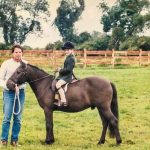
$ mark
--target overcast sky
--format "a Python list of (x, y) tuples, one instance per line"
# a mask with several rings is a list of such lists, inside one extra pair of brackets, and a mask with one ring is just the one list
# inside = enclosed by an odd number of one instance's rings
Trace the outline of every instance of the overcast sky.
[[(100, 0), (85, 0), (85, 9), (82, 14), (79, 21), (75, 24), (75, 27), (77, 31), (77, 33), (82, 33), (80, 32), (86, 31), (91, 33), (92, 31), (96, 31), (103, 32), (102, 29), (103, 28), (101, 24), (100, 23), (100, 11), (98, 7), (97, 7), (100, 2)], [(25, 43), (23, 44), (30, 45), (35, 48), (36, 47), (45, 47), (48, 43), (52, 42), (52, 43), (58, 40), (61, 40), (61, 37), (59, 33), (57, 28), (53, 26), (51, 26), (52, 22), (53, 22), (55, 17), (56, 17), (56, 10), (60, 4), (59, 1), (60, 0), (51, 0), (50, 3), (50, 10), (51, 14), (50, 18), (51, 22), (48, 24), (43, 24), (43, 33), (40, 38), (35, 35), (29, 35)], [(114, 0), (107, 0), (107, 2), (111, 5), (116, 1)]]
[[(34, 48), (38, 47), (40, 48), (44, 48), (47, 44), (51, 42), (52, 43), (58, 40), (61, 40), (61, 37), (59, 33), (57, 28), (53, 26), (52, 25), (53, 22), (55, 17), (56, 17), (56, 10), (60, 4), (59, 1), (61, 0), (48, 0), (50, 5), (50, 12), (51, 14), (49, 23), (43, 23), (42, 26), (43, 32), (44, 33), (40, 34), (40, 37), (35, 34), (32, 34), (28, 35), (26, 40), (24, 44), (22, 45), (28, 45)], [(82, 14), (79, 21), (75, 23), (75, 28), (77, 31), (77, 33), (80, 33), (86, 31), (91, 33), (92, 31), (96, 31), (103, 32), (102, 28), (104, 27), (100, 24), (100, 18), (101, 16), (99, 8), (97, 7), (101, 0), (85, 0), (85, 9)], [(115, 5), (113, 4), (117, 1), (115, 0), (105, 0), (109, 5), (110, 6)], [(146, 35), (149, 35), (150, 37), (150, 31), (146, 31)], [(0, 42), (4, 41), (2, 40), (2, 35), (0, 38)]]

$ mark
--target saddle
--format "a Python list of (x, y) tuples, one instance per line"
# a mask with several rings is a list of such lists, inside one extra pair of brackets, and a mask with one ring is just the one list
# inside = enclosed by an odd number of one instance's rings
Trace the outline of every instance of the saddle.
[[(58, 80), (54, 79), (52, 82), (52, 87), (51, 85), (52, 90), (55, 94), (54, 99), (54, 103), (57, 102), (57, 103), (61, 101), (61, 100), (57, 87), (56, 89), (56, 84)], [(67, 83), (62, 86), (62, 87), (64, 91), (64, 93), (66, 93), (68, 88), (68, 85), (73, 83), (79, 80), (75, 79), (74, 79), (70, 82), (72, 83)], [(66, 98), (66, 100), (67, 100), (67, 99)]]

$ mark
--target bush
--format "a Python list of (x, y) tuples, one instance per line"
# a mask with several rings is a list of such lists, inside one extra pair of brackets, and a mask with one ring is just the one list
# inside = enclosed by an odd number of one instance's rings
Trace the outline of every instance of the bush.
[(141, 37), (135, 36), (137, 37), (131, 37), (125, 40), (124, 42), (120, 43), (120, 48), (118, 49), (123, 50), (136, 50), (140, 49), (145, 50), (150, 50), (150, 37), (143, 36)]
[(3, 43), (0, 43), (0, 50), (10, 50), (11, 48), (11, 46), (9, 46)]

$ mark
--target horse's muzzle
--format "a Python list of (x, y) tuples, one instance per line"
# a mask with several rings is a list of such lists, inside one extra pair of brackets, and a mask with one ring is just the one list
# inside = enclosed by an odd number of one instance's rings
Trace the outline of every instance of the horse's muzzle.
[(9, 79), (8, 80), (6, 84), (7, 88), (11, 90), (15, 90), (15, 85), (17, 84), (13, 81)]

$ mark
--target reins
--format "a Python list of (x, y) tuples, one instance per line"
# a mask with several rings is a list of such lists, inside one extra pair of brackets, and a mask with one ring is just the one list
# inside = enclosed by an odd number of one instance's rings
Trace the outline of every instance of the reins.
[[(14, 115), (18, 115), (21, 111), (21, 107), (19, 95), (19, 91), (17, 92), (15, 92), (14, 102), (13, 107), (13, 113)], [(48, 76), (41, 77), (41, 78), (30, 81), (28, 82), (31, 83), (32, 83), (46, 78), (52, 75), (46, 75)], [(18, 99), (18, 108), (19, 108), (18, 112), (15, 112), (15, 105), (17, 101)]]
[(43, 77), (30, 81), (28, 82), (31, 83), (32, 83), (46, 78), (52, 75), (48, 75)]
[[(13, 113), (14, 115), (18, 115), (21, 111), (21, 104), (19, 96), (19, 91), (17, 92), (15, 92), (14, 102), (13, 107)], [(31, 81), (28, 81), (28, 83), (32, 83), (38, 81), (49, 77), (53, 75), (48, 74), (48, 75), (42, 77)], [(15, 105), (18, 100), (18, 112), (15, 112), (15, 108), (16, 106)], [(55, 78), (55, 73), (57, 72), (54, 72), (54, 74), (53, 78)], [(26, 75), (26, 72), (23, 73)]]

